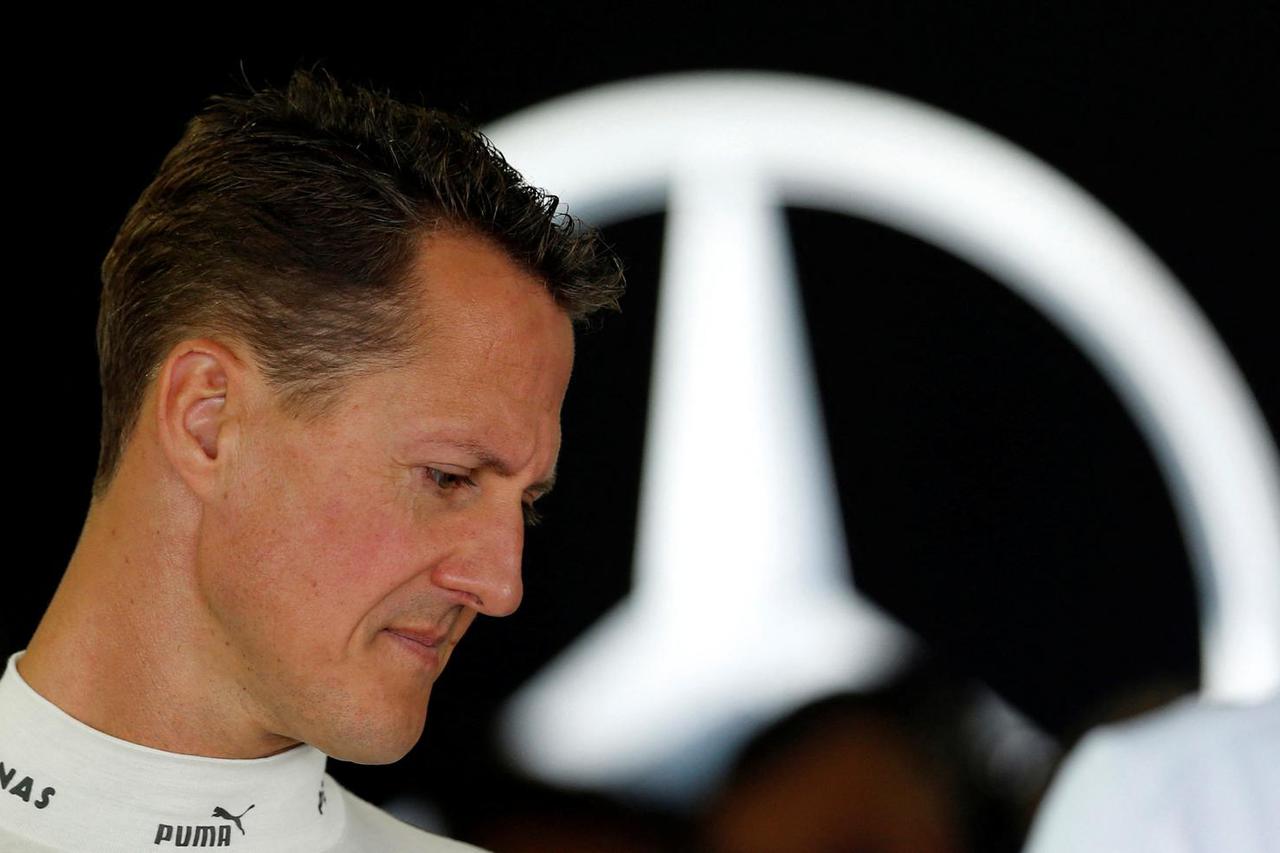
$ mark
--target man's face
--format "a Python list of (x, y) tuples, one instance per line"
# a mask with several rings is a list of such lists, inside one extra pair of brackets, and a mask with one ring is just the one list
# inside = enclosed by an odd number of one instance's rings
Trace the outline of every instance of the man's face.
[(559, 414), (573, 360), (572, 323), (541, 285), (490, 244), (472, 236), (441, 232), (428, 237), (416, 263), (424, 353), (409, 365), (352, 380), (334, 411), (313, 424), (291, 419), (272, 406), (248, 406), (238, 437), (232, 480), (226, 494), (206, 509), (198, 549), (198, 585), (208, 608), (219, 673), (238, 704), (273, 734), (309, 743), (336, 757), (367, 764), (398, 760), (421, 736), (431, 686), (477, 613), (501, 616), (516, 610), (522, 594), (520, 570), (525, 507), (550, 486), (559, 447)]

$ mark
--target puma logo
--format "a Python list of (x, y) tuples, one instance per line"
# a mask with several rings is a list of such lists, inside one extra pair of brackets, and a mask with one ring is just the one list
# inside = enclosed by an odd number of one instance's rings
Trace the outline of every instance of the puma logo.
[(251, 804), (246, 810), (239, 815), (231, 815), (228, 811), (221, 807), (215, 807), (212, 816), (232, 821), (244, 836), (245, 832), (241, 824), (241, 819), (247, 812), (253, 808), (255, 804)]
[(168, 842), (177, 847), (231, 847), (230, 825), (180, 825), (158, 824), (153, 844), (160, 845)]
[[(231, 845), (230, 825), (180, 825), (158, 824), (154, 844), (160, 845), (168, 841), (179, 847), (200, 847), (207, 846), (226, 847)], [(240, 819), (257, 804), (252, 804), (239, 815), (233, 815), (220, 806), (213, 809), (212, 817), (221, 818), (235, 824), (242, 834), (246, 834)]]

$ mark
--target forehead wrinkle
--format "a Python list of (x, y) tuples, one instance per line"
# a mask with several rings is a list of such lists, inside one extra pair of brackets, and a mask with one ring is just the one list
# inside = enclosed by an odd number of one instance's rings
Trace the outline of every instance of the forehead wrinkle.
[(521, 403), (548, 396), (547, 385), (554, 373), (547, 353), (521, 346), (517, 336), (502, 337), (493, 333), (492, 327), (477, 326), (472, 329), (450, 329), (435, 337), (436, 350), (427, 357), (433, 358), (430, 367), (444, 391), (450, 383), (471, 383), (502, 395), (501, 404)]

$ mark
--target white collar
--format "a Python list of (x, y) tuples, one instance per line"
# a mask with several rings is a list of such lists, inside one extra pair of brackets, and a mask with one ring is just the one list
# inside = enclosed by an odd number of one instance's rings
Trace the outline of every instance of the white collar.
[(115, 738), (74, 719), (29, 686), (16, 668), (21, 651), (10, 656), (0, 684), (0, 829), (49, 846), (78, 850), (141, 850), (174, 846), (225, 847), (241, 851), (320, 850), (338, 841), (345, 823), (345, 801), (325, 779), (326, 754), (306, 744), (266, 758), (243, 760), (211, 758), (167, 752)]

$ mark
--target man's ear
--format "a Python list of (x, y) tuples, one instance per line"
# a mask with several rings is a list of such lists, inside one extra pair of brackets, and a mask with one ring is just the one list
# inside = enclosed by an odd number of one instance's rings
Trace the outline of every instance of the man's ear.
[(157, 381), (157, 422), (159, 442), (170, 464), (194, 492), (202, 496), (213, 495), (227, 468), (227, 464), (238, 436), (237, 421), (243, 414), (243, 401), (248, 377), (245, 363), (226, 346), (207, 339), (185, 340), (172, 349), (162, 365)]

